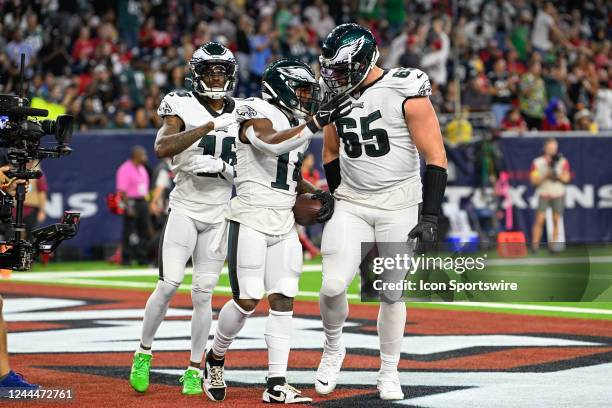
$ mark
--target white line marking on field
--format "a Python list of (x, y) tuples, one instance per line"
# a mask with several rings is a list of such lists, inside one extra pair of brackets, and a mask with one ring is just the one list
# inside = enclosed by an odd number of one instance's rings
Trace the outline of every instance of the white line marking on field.
[(612, 315), (612, 310), (588, 308), (583, 308), (560, 306), (534, 305), (524, 304), (503, 303), (481, 302), (453, 302), (448, 305), (455, 305), (469, 307), (501, 309), (528, 310), (574, 313), (585, 314), (589, 314)]
[[(37, 282), (46, 283), (70, 284), (92, 286), (105, 286), (131, 288), (148, 289), (154, 289), (156, 286), (156, 282), (144, 282), (124, 281), (93, 279), (65, 278), (60, 280), (50, 279), (45, 279), (37, 280)], [(312, 291), (298, 291), (298, 296), (313, 297), (319, 297), (319, 293)], [(226, 293), (231, 293), (232, 291), (231, 287), (227, 286), (215, 286), (215, 292)], [(187, 284), (182, 284), (179, 289), (181, 291), (191, 291), (191, 285)], [(347, 294), (347, 298), (353, 300), (360, 299), (360, 296), (356, 294)]]

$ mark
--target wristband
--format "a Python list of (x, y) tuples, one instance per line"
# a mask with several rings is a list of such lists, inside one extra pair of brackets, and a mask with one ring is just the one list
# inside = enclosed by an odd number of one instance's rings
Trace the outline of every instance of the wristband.
[(421, 213), (431, 215), (437, 216), (440, 212), (447, 180), (447, 169), (434, 165), (427, 164), (423, 179), (423, 203)]

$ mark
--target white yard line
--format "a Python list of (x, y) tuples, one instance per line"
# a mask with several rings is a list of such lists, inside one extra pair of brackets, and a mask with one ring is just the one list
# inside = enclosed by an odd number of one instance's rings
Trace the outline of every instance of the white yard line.
[[(38, 281), (44, 283), (53, 283), (70, 284), (92, 286), (101, 286), (122, 287), (148, 289), (152, 289), (156, 287), (156, 282), (143, 282), (121, 281), (94, 279), (65, 278), (58, 281), (56, 280), (50, 280), (44, 279)], [(320, 296), (318, 292), (308, 291), (299, 291), (297, 296), (316, 297)], [(214, 291), (224, 293), (231, 293), (232, 291), (231, 287), (227, 286), (216, 286)], [(189, 291), (191, 286), (188, 284), (184, 284), (179, 289), (183, 291)], [(356, 294), (349, 294), (346, 296), (350, 299), (360, 299), (360, 296)]]
[(480, 302), (452, 302), (447, 305), (456, 305), (464, 307), (485, 308), (498, 309), (527, 310), (542, 311), (587, 314), (612, 315), (612, 310), (588, 308), (582, 308), (561, 306), (533, 305), (524, 304), (504, 303)]
[[(106, 270), (76, 271), (39, 272), (16, 272), (12, 274), (12, 279), (17, 280), (42, 280), (72, 278), (86, 278), (90, 277), (94, 278), (103, 277), (116, 277), (139, 276), (154, 276), (158, 274), (158, 270), (154, 268), (148, 268), (146, 269), (128, 269)], [(322, 265), (304, 265), (303, 272), (321, 272)], [(189, 275), (193, 273), (193, 268), (187, 268), (185, 273)], [(222, 274), (228, 274), (228, 267), (223, 267)]]

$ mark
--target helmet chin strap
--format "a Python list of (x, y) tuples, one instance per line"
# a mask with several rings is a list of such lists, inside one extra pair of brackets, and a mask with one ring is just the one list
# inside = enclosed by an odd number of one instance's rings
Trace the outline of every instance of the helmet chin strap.
[[(379, 57), (379, 52), (377, 46), (375, 52), (375, 53), (369, 66), (365, 74), (361, 80), (356, 84), (347, 90), (346, 93), (350, 93), (349, 94), (358, 90), (357, 88), (364, 82), (368, 75), (376, 64), (377, 61)], [(349, 54), (349, 65), (351, 61), (351, 56)]]

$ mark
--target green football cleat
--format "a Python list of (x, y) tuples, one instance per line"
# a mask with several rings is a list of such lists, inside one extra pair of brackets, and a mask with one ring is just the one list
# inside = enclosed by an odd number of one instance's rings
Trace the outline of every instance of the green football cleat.
[(136, 353), (134, 356), (133, 363), (131, 368), (130, 377), (130, 384), (134, 390), (138, 392), (143, 393), (148, 389), (149, 385), (149, 374), (151, 365), (152, 355), (148, 354), (140, 353)]
[(183, 384), (182, 393), (184, 395), (199, 395), (203, 393), (202, 384), (202, 378), (200, 370), (190, 368), (186, 370), (183, 376), (178, 380)]

